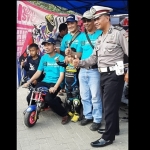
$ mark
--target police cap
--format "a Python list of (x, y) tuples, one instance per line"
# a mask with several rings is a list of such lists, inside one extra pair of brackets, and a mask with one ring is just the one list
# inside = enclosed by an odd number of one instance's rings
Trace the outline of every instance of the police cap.
[(90, 8), (90, 12), (94, 15), (93, 16), (94, 19), (99, 17), (104, 14), (108, 14), (113, 11), (113, 9), (108, 7), (98, 6), (93, 6)]

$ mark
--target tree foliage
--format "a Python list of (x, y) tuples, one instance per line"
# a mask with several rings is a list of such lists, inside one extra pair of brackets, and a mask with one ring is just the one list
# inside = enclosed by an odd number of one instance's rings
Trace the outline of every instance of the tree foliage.
[(38, 6), (46, 10), (47, 10), (60, 13), (74, 14), (78, 14), (72, 11), (70, 11), (65, 8), (53, 5), (54, 4), (49, 4), (44, 2), (38, 1), (40, 0), (37, 0), (33, 1), (29, 1), (29, 2)]

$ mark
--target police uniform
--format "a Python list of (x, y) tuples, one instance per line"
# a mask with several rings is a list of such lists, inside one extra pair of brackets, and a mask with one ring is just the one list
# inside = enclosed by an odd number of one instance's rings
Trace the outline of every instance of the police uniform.
[[(128, 57), (128, 43), (126, 31), (121, 27), (117, 26), (115, 27), (110, 24), (109, 30), (108, 31), (105, 35), (103, 34), (98, 37), (93, 53), (88, 59), (84, 60), (80, 60), (79, 65), (79, 66), (83, 67), (87, 67), (93, 65), (97, 63), (99, 71), (101, 74), (100, 82), (101, 86), (101, 91), (103, 103), (104, 116), (105, 122), (105, 131), (100, 139), (96, 141), (91, 143), (91, 146), (95, 147), (99, 147), (104, 146), (110, 144), (112, 144), (115, 139), (115, 135), (120, 132), (119, 127), (119, 109), (124, 83), (124, 74), (120, 75), (117, 75), (116, 63), (121, 61), (122, 62), (123, 62), (123, 58), (125, 53)], [(99, 6), (92, 6), (90, 10), (93, 14), (94, 19), (99, 17), (104, 14), (109, 14), (112, 10), (111, 8)]]

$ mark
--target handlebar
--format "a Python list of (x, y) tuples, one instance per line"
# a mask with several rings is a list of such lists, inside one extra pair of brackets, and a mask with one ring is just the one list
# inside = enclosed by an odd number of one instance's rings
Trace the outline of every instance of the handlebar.
[(33, 85), (32, 87), (32, 83), (31, 85), (30, 83), (28, 87), (23, 87), (22, 85), (22, 88), (28, 88), (30, 91), (30, 89), (34, 90)]
[(42, 91), (47, 92), (50, 90), (48, 88), (43, 86), (41, 87), (36, 88), (32, 86), (31, 82), (28, 87), (21, 87), (23, 88), (27, 88), (31, 91), (44, 92)]

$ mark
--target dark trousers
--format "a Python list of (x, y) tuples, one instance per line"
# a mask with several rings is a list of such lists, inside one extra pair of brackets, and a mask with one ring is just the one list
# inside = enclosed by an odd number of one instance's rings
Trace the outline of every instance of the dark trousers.
[[(76, 79), (71, 77), (66, 77), (66, 88), (67, 100), (71, 99), (72, 99), (72, 100), (70, 100), (70, 104), (66, 104), (68, 111), (71, 111), (73, 105), (73, 99), (76, 99), (76, 98), (80, 100), (78, 101), (80, 101), (80, 105), (79, 105), (75, 107), (74, 108), (74, 112), (78, 113), (79, 115), (80, 113), (80, 111), (82, 106), (81, 99), (79, 98), (80, 96), (78, 95), (80, 95), (79, 91), (79, 87), (78, 80), (74, 80)], [(74, 83), (76, 84), (73, 84)], [(71, 86), (72, 85), (74, 86)]]
[(79, 114), (81, 114), (81, 110), (82, 104), (80, 99), (80, 105), (76, 107), (75, 108), (75, 112)]
[[(48, 92), (45, 97), (45, 101), (50, 107), (54, 112), (63, 117), (67, 115), (67, 111), (65, 109), (61, 104), (59, 96), (58, 98), (57, 95), (61, 88), (59, 87), (55, 93), (50, 93)], [(40, 82), (36, 85), (35, 89), (36, 88), (43, 86), (48, 88), (49, 89), (50, 87), (54, 87), (55, 83), (50, 83)], [(31, 98), (32, 90), (27, 97), (27, 100), (29, 106), (30, 100), (30, 96)], [(35, 104), (34, 100), (33, 102), (32, 100), (32, 105)]]
[(79, 99), (80, 103), (81, 104), (75, 107), (73, 105), (73, 101), (71, 101), (70, 105), (69, 103), (68, 105), (66, 101), (66, 106), (68, 108), (65, 108), (69, 111), (67, 112), (72, 111), (72, 105), (74, 108), (74, 110), (73, 111), (79, 114), (81, 114), (81, 110), (82, 106), (81, 99)]
[(117, 76), (115, 71), (110, 71), (112, 72), (101, 73), (101, 88), (103, 104), (104, 115), (105, 123), (105, 132), (102, 136), (103, 139), (106, 140), (115, 140), (115, 135), (118, 131), (119, 133), (119, 106), (120, 106), (123, 89), (124, 83), (124, 75)]

